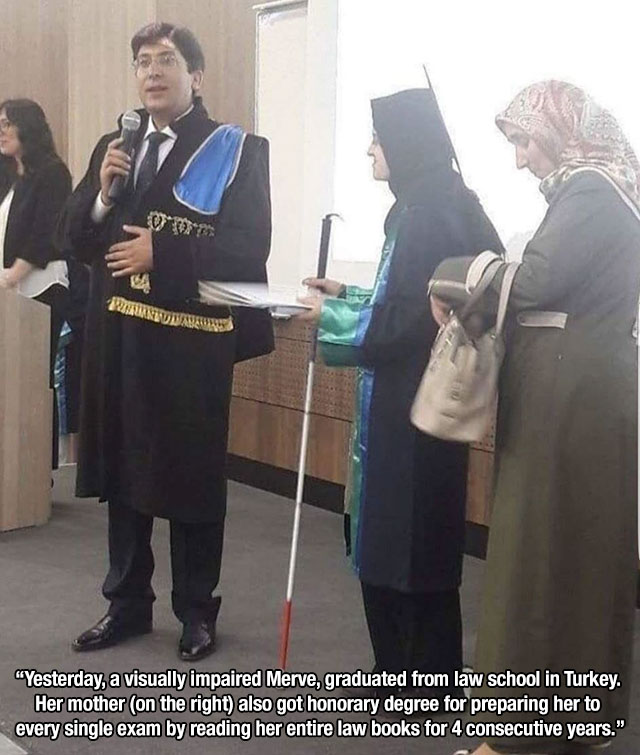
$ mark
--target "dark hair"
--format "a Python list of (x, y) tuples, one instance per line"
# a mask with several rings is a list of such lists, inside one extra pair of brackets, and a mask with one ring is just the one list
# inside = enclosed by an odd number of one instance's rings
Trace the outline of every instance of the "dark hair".
[[(53, 138), (52, 133), (43, 110), (39, 104), (29, 99), (8, 99), (0, 104), (0, 111), (4, 109), (8, 121), (17, 127), (18, 135), (23, 151), (22, 161), (26, 172), (33, 171), (52, 158), (58, 157)], [(15, 163), (12, 158), (10, 163)]]
[(187, 68), (190, 73), (197, 70), (204, 71), (205, 66), (204, 53), (195, 35), (187, 28), (164, 22), (155, 22), (147, 25), (138, 30), (132, 38), (131, 47), (134, 61), (137, 56), (140, 48), (146, 44), (153, 44), (163, 39), (170, 39), (187, 62)]

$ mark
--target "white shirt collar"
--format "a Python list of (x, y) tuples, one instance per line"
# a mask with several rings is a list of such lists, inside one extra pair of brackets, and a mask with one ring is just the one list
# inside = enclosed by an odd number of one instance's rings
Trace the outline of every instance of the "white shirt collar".
[[(146, 140), (149, 135), (157, 130), (153, 121), (153, 119), (150, 114), (148, 121), (147, 129), (143, 141)], [(166, 134), (170, 138), (173, 140), (177, 140), (177, 135), (169, 125), (160, 130), (160, 133)], [(179, 116), (174, 120), (179, 120), (186, 116), (192, 111), (194, 106), (193, 107), (193, 103), (186, 111)]]

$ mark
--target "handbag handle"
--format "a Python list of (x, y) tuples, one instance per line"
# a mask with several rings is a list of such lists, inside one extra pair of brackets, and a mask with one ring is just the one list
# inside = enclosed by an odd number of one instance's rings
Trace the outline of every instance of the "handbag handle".
[(497, 258), (487, 267), (480, 280), (458, 316), (460, 321), (464, 321), (481, 298), (484, 293), (493, 281), (503, 261)]
[(508, 302), (516, 273), (521, 263), (513, 262), (508, 263), (504, 274), (501, 286), (496, 323), (496, 336), (500, 336), (502, 331), (507, 310)]
[[(507, 309), (508, 301), (515, 276), (520, 263), (514, 262), (507, 263), (501, 286), (496, 321), (496, 335), (500, 335), (502, 331)], [(463, 322), (491, 284), (504, 263), (502, 260), (497, 259), (486, 269), (481, 279), (469, 299), (460, 313), (459, 320)]]

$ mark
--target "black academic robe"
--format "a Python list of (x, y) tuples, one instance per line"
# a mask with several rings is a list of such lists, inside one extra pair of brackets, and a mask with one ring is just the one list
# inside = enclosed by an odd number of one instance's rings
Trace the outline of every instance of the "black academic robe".
[[(224, 517), (226, 502), (225, 464), (233, 366), (236, 361), (269, 352), (274, 344), (268, 312), (231, 313), (227, 308), (206, 306), (196, 301), (198, 279), (265, 281), (271, 229), (267, 141), (248, 134), (234, 180), (226, 190), (218, 215), (205, 215), (178, 202), (172, 190), (189, 158), (216, 127), (198, 100), (192, 112), (171, 124), (178, 138), (152, 185), (139, 201), (129, 188), (103, 224), (95, 225), (89, 216), (99, 189), (99, 170), (107, 145), (118, 133), (104, 135), (94, 150), (87, 173), (68, 202), (59, 230), (59, 242), (92, 268), (90, 297), (86, 332), (81, 411), (77, 496), (120, 500), (144, 513), (187, 522), (218, 521)], [(126, 237), (122, 230), (123, 222), (152, 229), (154, 264), (151, 274), (113, 281), (103, 258), (110, 245)], [(147, 115), (143, 110), (140, 136), (146, 132)]]
[(349, 311), (367, 328), (349, 344), (340, 333), (341, 303), (337, 300), (326, 300), (320, 325), (320, 340), (325, 360), (330, 364), (356, 364), (360, 366), (356, 427), (352, 440), (351, 477), (347, 495), (352, 562), (362, 582), (411, 594), (454, 589), (460, 584), (464, 538), (468, 446), (441, 440), (421, 433), (410, 423), (410, 410), (438, 328), (429, 311), (427, 283), (439, 262), (451, 255), (475, 254), (486, 249), (503, 250), (499, 238), (474, 194), (464, 186), (458, 174), (446, 166), (404, 182), (384, 225), (387, 239), (374, 291), (359, 304), (357, 290)]
[[(432, 92), (418, 89), (404, 91), (372, 101), (373, 126), (389, 171), (389, 186), (397, 199), (385, 222), (385, 242), (374, 288), (370, 293), (347, 288), (347, 302), (326, 299), (320, 323), (320, 338), (325, 356), (331, 360), (333, 348), (351, 353), (345, 359), (359, 364), (356, 418), (351, 449), (351, 477), (347, 495), (352, 559), (360, 580), (368, 585), (410, 594), (454, 590), (460, 585), (464, 535), (468, 447), (422, 434), (410, 423), (410, 410), (438, 328), (430, 313), (426, 286), (436, 267), (446, 256), (475, 254), (489, 248), (500, 253), (502, 244), (476, 197), (453, 169), (451, 143)], [(439, 642), (426, 621), (421, 629), (431, 642)], [(448, 631), (457, 632), (455, 613), (450, 613)], [(406, 638), (394, 640), (407, 646), (412, 643)]]

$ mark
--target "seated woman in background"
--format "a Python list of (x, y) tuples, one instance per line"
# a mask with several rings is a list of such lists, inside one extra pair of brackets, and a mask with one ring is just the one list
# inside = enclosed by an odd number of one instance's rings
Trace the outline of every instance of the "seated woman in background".
[[(63, 324), (68, 285), (67, 266), (53, 246), (52, 237), (60, 211), (71, 191), (71, 177), (67, 168), (57, 154), (52, 135), (43, 110), (37, 103), (27, 99), (13, 99), (0, 103), (0, 287), (17, 290), (20, 294), (44, 303), (51, 308), (50, 351), (50, 387), (53, 388), (53, 374), (59, 334)], [(52, 467), (57, 469), (57, 406), (54, 398), (54, 420), (52, 454)]]
[[(614, 118), (574, 85), (550, 80), (527, 87), (497, 119), (497, 124), (515, 148), (517, 168), (526, 168), (538, 178), (550, 208), (528, 246), (514, 281), (509, 309), (514, 318), (501, 378), (496, 445), (496, 484), (487, 561), (484, 603), (478, 637), (476, 672), (542, 673), (538, 688), (514, 686), (478, 690), (478, 697), (505, 698), (597, 698), (602, 708), (596, 712), (566, 708), (567, 712), (480, 714), (473, 720), (493, 724), (531, 722), (561, 723), (562, 736), (522, 731), (522, 736), (491, 736), (473, 753), (591, 753), (602, 747), (619, 732), (615, 721), (628, 717), (637, 569), (637, 345), (633, 334), (640, 290), (640, 164)], [(439, 290), (437, 281), (478, 277), (469, 260), (454, 259), (443, 262), (434, 276), (434, 290)], [(578, 686), (566, 671), (617, 674), (617, 687)], [(498, 272), (486, 301), (493, 308), (503, 273)], [(450, 305), (433, 301), (435, 319), (444, 322)], [(570, 743), (570, 724), (589, 723)], [(557, 675), (545, 685), (545, 669)]]
[[(439, 262), (450, 254), (469, 255), (488, 249), (502, 251), (500, 240), (478, 201), (452, 166), (452, 145), (431, 90), (415, 89), (372, 100), (374, 137), (368, 153), (373, 159), (373, 179), (387, 182), (396, 200), (385, 221), (386, 240), (372, 291), (323, 279), (307, 279), (305, 283), (334, 298), (310, 297), (304, 300), (314, 308), (306, 317), (319, 321), (319, 342), (325, 362), (330, 365), (358, 365), (357, 407), (351, 449), (350, 481), (347, 490), (348, 531), (353, 564), (361, 584), (367, 622), (375, 659), (375, 671), (394, 673), (415, 671), (452, 676), (462, 665), (462, 634), (459, 595), (465, 527), (467, 446), (423, 435), (410, 424), (409, 412), (437, 330), (425, 294), (428, 281)], [(441, 697), (451, 690), (440, 688), (404, 689), (405, 694)]]

